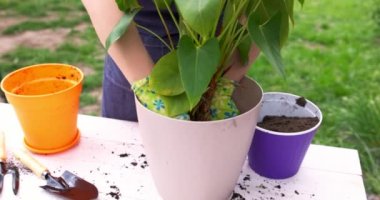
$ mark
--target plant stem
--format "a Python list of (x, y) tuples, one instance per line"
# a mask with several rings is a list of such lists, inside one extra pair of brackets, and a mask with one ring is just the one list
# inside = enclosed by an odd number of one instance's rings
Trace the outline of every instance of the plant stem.
[[(236, 9), (234, 4), (233, 7), (234, 14), (231, 18), (229, 22), (227, 24), (225, 28), (222, 32), (218, 37), (219, 39), (223, 41), (221, 47), (222, 57), (227, 57), (228, 59), (225, 59), (227, 62), (228, 60), (231, 54), (229, 56), (228, 52), (233, 52), (235, 50), (231, 51), (232, 47), (236, 46), (240, 43), (241, 39), (241, 37), (236, 37), (241, 34), (240, 33), (246, 29), (246, 27), (244, 24), (240, 30), (238, 30), (238, 28), (240, 23), (239, 19), (244, 10), (244, 9), (247, 5), (248, 1), (244, 0), (245, 1), (239, 2)], [(224, 36), (224, 40), (222, 40), (223, 38)]]
[(194, 34), (194, 33), (188, 25), (184, 22), (183, 23), (186, 28), (186, 32), (188, 32), (193, 41), (195, 41), (197, 46), (200, 46), (200, 43), (198, 38), (196, 34)]
[(158, 6), (156, 1), (153, 1), (155, 5), (157, 12), (164, 27), (166, 33), (168, 37), (170, 44), (170, 45), (172, 48), (173, 50), (174, 48), (174, 47), (170, 32), (169, 31), (166, 23), (164, 19), (163, 18), (162, 14)]
[[(227, 57), (226, 55), (227, 60), (229, 60), (239, 45), (242, 39), (243, 38), (244, 38), (246, 30), (246, 28), (244, 25), (239, 31), (235, 31), (237, 32), (237, 36), (235, 37), (238, 37), (234, 40), (237, 42), (233, 43), (235, 44), (231, 43), (231, 50), (228, 55)], [(224, 66), (224, 68), (228, 67), (229, 66)]]
[(230, 58), (242, 39), (246, 30), (247, 26), (240, 26), (239, 19), (243, 10), (247, 4), (247, 0), (243, 0), (242, 2), (238, 2), (237, 6), (233, 8), (233, 15), (218, 37), (218, 40), (221, 41), (220, 47), (221, 51), (221, 64), (212, 78), (209, 84), (208, 90), (203, 94), (201, 100), (197, 105), (190, 113), (192, 120), (199, 121), (207, 121), (211, 119), (210, 111), (211, 103), (215, 93), (217, 86), (218, 81), (223, 74), (225, 68), (228, 64)]
[(164, 2), (166, 7), (176, 27), (179, 33), (180, 31), (180, 27), (178, 23), (177, 19), (174, 15), (170, 6), (165, 0)]
[(193, 121), (210, 121), (211, 119), (210, 109), (212, 100), (216, 91), (218, 78), (216, 78), (216, 77), (218, 73), (216, 73), (211, 80), (209, 86), (207, 90), (202, 96), (201, 100), (199, 102), (196, 106), (190, 113), (190, 119)]
[(169, 50), (172, 50), (175, 49), (168, 45), (167, 42), (161, 38), (161, 37), (152, 31), (145, 27), (136, 23), (136, 26), (146, 31), (154, 36), (160, 40)]

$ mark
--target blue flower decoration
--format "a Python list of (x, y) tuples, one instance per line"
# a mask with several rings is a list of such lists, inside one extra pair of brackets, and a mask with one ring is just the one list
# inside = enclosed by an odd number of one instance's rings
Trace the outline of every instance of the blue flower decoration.
[(210, 108), (210, 111), (211, 117), (215, 118), (217, 115), (217, 109), (215, 108)]
[(226, 112), (224, 113), (225, 119), (233, 117), (237, 115), (238, 114), (234, 111), (230, 112)]
[(160, 110), (165, 108), (164, 102), (160, 99), (155, 99), (153, 103), (153, 105), (154, 105), (156, 110), (160, 111)]
[(182, 114), (181, 114), (175, 117), (176, 119), (185, 120), (190, 120), (190, 116), (186, 113)]
[(235, 105), (232, 100), (229, 100), (227, 103), (227, 105), (230, 107), (228, 108), (235, 109)]

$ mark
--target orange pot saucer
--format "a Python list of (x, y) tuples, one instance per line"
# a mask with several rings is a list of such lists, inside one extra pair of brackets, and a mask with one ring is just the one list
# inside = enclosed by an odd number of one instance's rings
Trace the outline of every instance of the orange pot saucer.
[(80, 132), (78, 128), (77, 131), (75, 138), (72, 141), (65, 145), (61, 147), (53, 149), (42, 149), (36, 148), (32, 146), (29, 145), (25, 139), (25, 136), (24, 139), (24, 146), (30, 151), (34, 153), (41, 154), (52, 154), (62, 152), (68, 149), (69, 149), (74, 146), (77, 145), (80, 139)]

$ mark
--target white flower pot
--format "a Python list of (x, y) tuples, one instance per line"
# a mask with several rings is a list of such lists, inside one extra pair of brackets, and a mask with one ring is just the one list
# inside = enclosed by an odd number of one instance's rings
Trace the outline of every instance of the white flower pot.
[(141, 134), (151, 173), (158, 191), (164, 200), (220, 200), (227, 199), (232, 193), (247, 155), (253, 136), (256, 125), (257, 118), (261, 107), (260, 104), (262, 100), (262, 90), (256, 82), (248, 78), (244, 78), (241, 83), (236, 89), (233, 96), (241, 114), (235, 117), (223, 120), (215, 121), (200, 122), (179, 120), (171, 118), (152, 112), (136, 101), (137, 111), (139, 123), (139, 129)]

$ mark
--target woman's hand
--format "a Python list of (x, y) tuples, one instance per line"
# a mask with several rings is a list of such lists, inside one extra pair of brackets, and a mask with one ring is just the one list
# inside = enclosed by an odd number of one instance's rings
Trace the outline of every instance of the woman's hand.
[(229, 78), (227, 79), (233, 80), (239, 82), (245, 75), (251, 66), (258, 56), (260, 52), (260, 50), (254, 43), (251, 47), (248, 58), (248, 60), (247, 64), (242, 63), (238, 51), (234, 51), (236, 52), (232, 55), (231, 62), (231, 66), (225, 74), (224, 77)]

